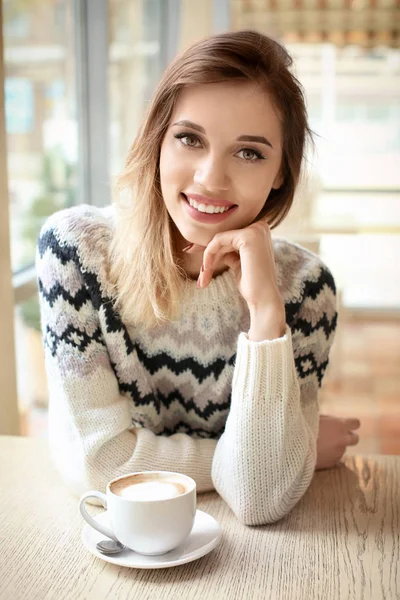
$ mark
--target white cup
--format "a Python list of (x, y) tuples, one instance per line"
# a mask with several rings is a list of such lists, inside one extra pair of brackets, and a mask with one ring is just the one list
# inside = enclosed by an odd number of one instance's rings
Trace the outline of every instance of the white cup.
[[(139, 473), (134, 473), (116, 478), (108, 483), (105, 494), (99, 491), (90, 491), (82, 495), (79, 504), (80, 512), (89, 525), (104, 535), (123, 544), (135, 552), (146, 555), (160, 555), (168, 552), (179, 546), (189, 535), (193, 527), (196, 513), (196, 482), (191, 478), (180, 473), (164, 471), (147, 471)], [(112, 486), (116, 489), (116, 481), (122, 486), (126, 483), (140, 481), (140, 477), (148, 481), (171, 480), (184, 486), (184, 491), (175, 496), (161, 499), (141, 499), (125, 497), (111, 491)], [(88, 498), (97, 498), (108, 512), (111, 528), (99, 523), (88, 514), (85, 504)]]

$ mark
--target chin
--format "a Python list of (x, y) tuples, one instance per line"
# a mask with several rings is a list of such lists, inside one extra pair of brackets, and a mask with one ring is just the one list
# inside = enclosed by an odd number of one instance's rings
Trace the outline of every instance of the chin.
[(202, 246), (206, 247), (210, 242), (218, 231), (211, 232), (209, 231), (199, 231), (196, 227), (196, 231), (191, 228), (190, 229), (180, 230), (181, 234), (188, 243), (196, 244)]

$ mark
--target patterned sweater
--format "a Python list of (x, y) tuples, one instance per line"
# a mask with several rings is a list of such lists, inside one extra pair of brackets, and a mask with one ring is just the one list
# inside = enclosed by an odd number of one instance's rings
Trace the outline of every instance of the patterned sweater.
[(53, 461), (73, 493), (79, 495), (90, 489), (104, 490), (108, 481), (119, 475), (141, 470), (167, 470), (185, 473), (196, 480), (198, 492), (216, 490), (245, 525), (258, 525), (276, 521), (289, 512), (308, 489), (315, 467), (319, 413), (318, 392), (325, 371), (337, 321), (335, 286), (331, 273), (318, 257), (297, 245), (273, 237), (278, 284), (286, 309), (286, 333), (282, 338), (259, 342), (249, 341), (247, 333), (250, 323), (247, 305), (238, 291), (230, 269), (214, 278), (207, 288), (197, 290), (195, 281), (187, 281), (180, 320), (149, 328), (125, 323), (113, 306), (108, 275), (108, 251), (114, 219), (113, 206), (103, 209), (82, 205), (53, 214), (43, 227), (38, 241), (37, 266), (45, 356), (49, 391), (49, 443)]

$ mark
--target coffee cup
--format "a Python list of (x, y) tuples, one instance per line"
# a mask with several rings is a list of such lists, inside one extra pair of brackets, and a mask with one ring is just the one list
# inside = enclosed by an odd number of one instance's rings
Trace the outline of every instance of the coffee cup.
[[(136, 552), (145, 555), (159, 555), (164, 554), (178, 547), (189, 535), (193, 527), (196, 513), (196, 482), (191, 478), (178, 472), (160, 471), (147, 471), (134, 473), (116, 478), (108, 483), (105, 494), (95, 490), (89, 491), (81, 496), (79, 504), (80, 512), (89, 525), (104, 535), (121, 543)], [(86, 504), (87, 498), (97, 498), (109, 514), (110, 528), (99, 523), (87, 513)]]

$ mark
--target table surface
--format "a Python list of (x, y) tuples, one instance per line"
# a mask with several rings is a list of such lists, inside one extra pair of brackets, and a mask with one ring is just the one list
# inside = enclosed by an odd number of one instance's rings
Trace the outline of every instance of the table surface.
[[(142, 570), (116, 566), (92, 556), (81, 543), (82, 520), (78, 508), (78, 500), (70, 495), (50, 460), (46, 440), (2, 436), (0, 442), (0, 600), (91, 599), (152, 599), (253, 600), (267, 598), (293, 600), (400, 599), (400, 457), (376, 455), (367, 457), (349, 456), (337, 468), (317, 472), (305, 496), (287, 517), (275, 524), (248, 528), (239, 522), (223, 500), (215, 492), (198, 495), (198, 508), (214, 515), (224, 531), (219, 546), (206, 556), (186, 565), (161, 570)], [(103, 510), (91, 506), (93, 515)]]

